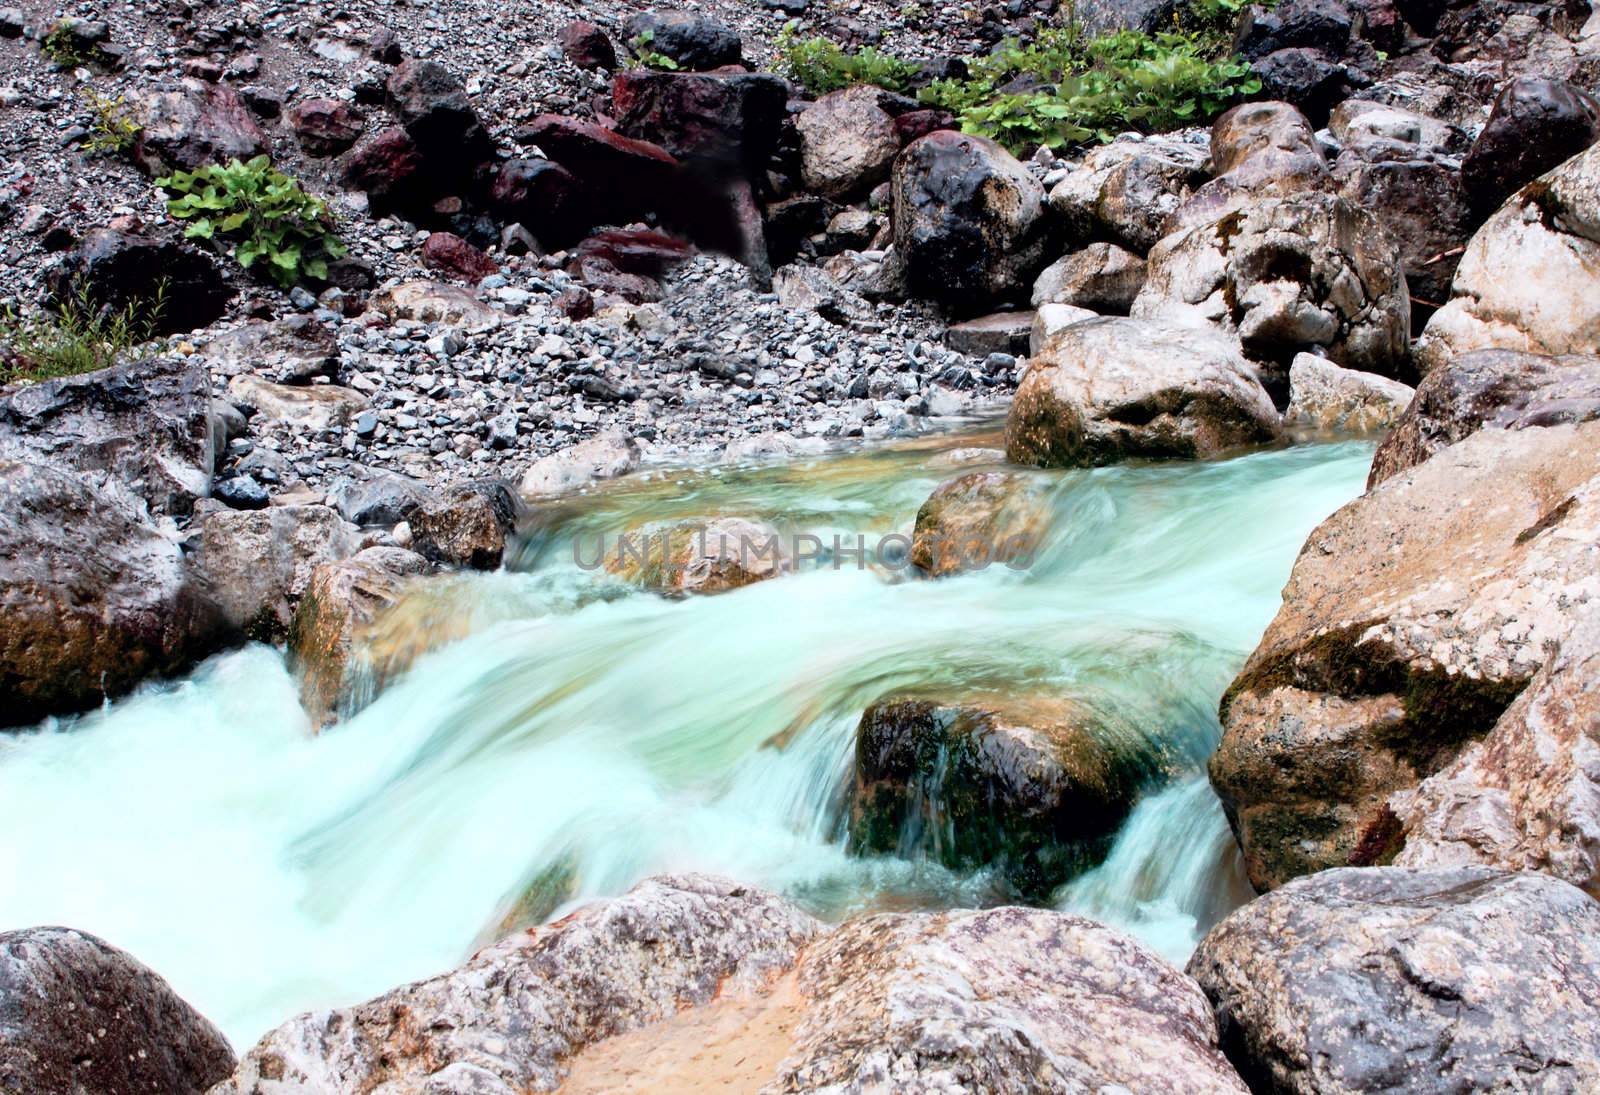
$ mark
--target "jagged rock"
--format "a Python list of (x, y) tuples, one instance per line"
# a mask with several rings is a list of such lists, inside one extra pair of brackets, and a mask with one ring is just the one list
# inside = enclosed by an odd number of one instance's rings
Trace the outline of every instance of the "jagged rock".
[(207, 326), (222, 315), (234, 294), (214, 261), (202, 252), (171, 239), (97, 228), (86, 235), (77, 248), (46, 276), (53, 300), (58, 304), (84, 296), (96, 308), (119, 314), (133, 313), (139, 323), (149, 323), (156, 334), (174, 334)]
[(327, 500), (348, 521), (358, 526), (393, 525), (408, 518), (418, 507), (435, 499), (435, 495), (419, 482), (406, 476), (377, 469), (356, 469), (351, 474), (337, 477), (328, 485)]
[(567, 59), (579, 69), (609, 71), (616, 68), (618, 61), (614, 45), (600, 27), (591, 22), (576, 20), (565, 25), (558, 34), (558, 40)]
[(1452, 299), (1430, 319), (1414, 353), (1423, 372), (1439, 367), (1452, 356), (1476, 349), (1501, 348), (1544, 354), (1600, 354), (1600, 147), (1593, 147), (1525, 187), (1494, 214), (1469, 242), (1456, 273)]
[(161, 1092), (170, 1095), (199, 1095), (231, 1074), (236, 1060), (225, 1037), (154, 972), (130, 955), (85, 932), (62, 927), (39, 927), (0, 933), (0, 1089), (31, 1095), (76, 1095), (93, 1092)]
[(343, 521), (335, 510), (323, 505), (286, 505), (257, 510), (220, 510), (208, 513), (202, 523), (199, 565), (207, 586), (229, 625), (253, 638), (269, 642), (283, 637), (291, 622), (295, 607), (318, 566), (347, 558), (356, 551), (359, 530)]
[(406, 282), (373, 295), (369, 303), (373, 309), (392, 319), (405, 319), (463, 329), (478, 329), (498, 325), (502, 320), (501, 314), (482, 302), (471, 292), (462, 288), (441, 283), (419, 280)]
[(788, 86), (780, 77), (759, 73), (707, 74), (640, 70), (618, 73), (613, 80), (612, 99), (620, 133), (652, 142), (681, 160), (733, 168), (753, 177), (763, 170), (774, 152), (788, 97)]
[(1028, 352), (1028, 340), (1035, 323), (1035, 313), (1031, 311), (1013, 311), (992, 314), (954, 324), (946, 329), (945, 343), (952, 349), (964, 354), (980, 357), (993, 353), (1005, 353), (1019, 356)]
[(1464, 745), (1485, 735), (1544, 663), (1548, 644), (1562, 641), (1580, 607), (1600, 593), (1600, 569), (1591, 546), (1600, 530), (1600, 423), (1515, 431), (1481, 430), (1338, 511), (1309, 537), (1285, 589), (1283, 607), (1221, 703), (1224, 736), (1210, 764), (1211, 778), (1240, 841), (1251, 882), (1260, 890), (1329, 866), (1376, 862), (1393, 850), (1394, 823), (1385, 801), (1450, 764)]
[(795, 125), (799, 134), (803, 178), (808, 188), (829, 198), (842, 199), (866, 193), (887, 179), (901, 144), (892, 115), (881, 105), (886, 93), (872, 86), (862, 85), (827, 94), (796, 116)]
[(345, 560), (322, 564), (314, 569), (293, 616), (287, 635), (288, 667), (299, 676), (301, 701), (315, 731), (352, 714), (377, 694), (389, 674), (402, 667), (361, 665), (362, 641), (382, 612), (398, 600), (409, 579), (427, 572), (429, 563), (420, 555), (395, 547), (370, 547)]
[(410, 59), (402, 62), (388, 78), (386, 89), (389, 104), (430, 169), (443, 177), (462, 178), (493, 154), (492, 143), (460, 83), (442, 64), (431, 60)]
[(1520, 76), (1507, 84), (1496, 99), (1490, 117), (1462, 163), (1462, 185), (1467, 198), (1480, 216), (1487, 216), (1524, 185), (1584, 151), (1600, 139), (1600, 102), (1584, 90), (1563, 82), (1537, 76)]
[(1506, 350), (1485, 350), (1466, 353), (1428, 374), (1416, 390), (1416, 398), (1377, 451), (1369, 478), (1369, 488), (1430, 458), (1435, 453), (1481, 429), (1515, 429), (1580, 422), (1600, 418), (1600, 358), (1581, 355), (1549, 357)]
[(638, 448), (633, 439), (617, 434), (603, 434), (537, 460), (525, 473), (519, 487), (519, 494), (526, 499), (566, 493), (602, 480), (618, 477), (637, 469), (640, 459)]
[(408, 514), (414, 549), (428, 560), (471, 569), (493, 570), (500, 566), (509, 538), (516, 528), (517, 504), (508, 485), (494, 480), (483, 480), (458, 488), (448, 495), (429, 499)]
[(1175, 0), (1078, 0), (1073, 10), (1074, 23), (1089, 37), (1125, 29), (1153, 32), (1172, 26), (1174, 14), (1179, 5)]
[(866, 710), (858, 727), (848, 843), (854, 854), (928, 855), (956, 869), (994, 868), (1023, 897), (1041, 898), (1072, 875), (1096, 863), (1146, 781), (1159, 771), (1159, 760), (1149, 740), (1121, 728), (1076, 698), (979, 694), (946, 697), (899, 695), (882, 698)]
[(49, 715), (78, 712), (125, 693), (147, 678), (177, 674), (219, 647), (222, 627), (215, 607), (190, 580), (176, 537), (149, 524), (142, 502), (115, 478), (92, 485), (73, 473), (34, 463), (0, 459), (0, 713), (0, 725), (26, 725)]
[(909, 145), (894, 162), (892, 182), (896, 248), (909, 292), (970, 316), (997, 300), (1018, 295), (1045, 264), (1051, 241), (1042, 188), (1025, 167), (995, 142), (982, 137), (939, 130)]
[(1230, 340), (1210, 331), (1149, 320), (1113, 318), (1074, 323), (1060, 331), (1036, 355), (1016, 394), (1006, 425), (1007, 457), (1011, 462), (1048, 467), (1101, 464), (1132, 456), (1201, 458), (1243, 445), (1266, 443), (1277, 437), (1281, 421), (1266, 392)]
[(1278, 198), (1329, 188), (1332, 177), (1309, 120), (1289, 103), (1267, 101), (1242, 104), (1227, 111), (1213, 125), (1210, 148), (1215, 178), (1201, 186), (1168, 217), (1161, 232), (1163, 236), (1188, 228), (1214, 223), (1228, 212), (1249, 207), (1259, 200)]
[(1410, 301), (1399, 255), (1370, 213), (1335, 195), (1314, 192), (1273, 199), (1262, 199), (1211, 222), (1168, 236), (1150, 253), (1146, 283), (1132, 309), (1132, 315), (1218, 324), (1239, 335), (1246, 353), (1255, 359), (1287, 363), (1298, 352), (1317, 351), (1345, 367), (1394, 376), (1406, 367), (1410, 335)]
[(403, 128), (391, 127), (379, 131), (353, 149), (343, 162), (341, 180), (345, 186), (366, 192), (373, 212), (381, 214), (393, 209), (425, 209), (432, 199), (429, 175), (417, 144)]
[(1565, 883), (1542, 877), (1473, 868), (1419, 871), (1394, 868), (1332, 870), (1293, 883), (1238, 910), (1209, 933), (1187, 967), (1211, 999), (1228, 1056), (1255, 1090), (1296, 1093), (1405, 1091), (1424, 1095), (1497, 1090), (1584, 1091), (1600, 1083), (1600, 904)]
[(175, 358), (162, 358), (134, 362), (75, 376), (47, 380), (0, 395), (0, 456), (85, 473), (107, 473), (140, 498), (153, 514), (189, 514), (196, 500), (209, 494), (214, 460), (210, 384), (204, 369)]
[(348, 103), (333, 99), (313, 98), (298, 103), (288, 111), (287, 118), (301, 146), (308, 155), (319, 157), (335, 156), (350, 148), (361, 135), (364, 119), (362, 113)]
[(1376, 433), (1389, 430), (1411, 402), (1415, 392), (1410, 386), (1372, 374), (1345, 369), (1326, 360), (1309, 354), (1299, 354), (1293, 361), (1290, 372), (1290, 404), (1284, 415), (1285, 425), (1307, 427), (1319, 430), (1358, 433)]
[(245, 1056), (234, 1076), (211, 1095), (268, 1095), (289, 1086), (322, 1091), (370, 1091), (381, 1084), (446, 1091), (555, 1091), (566, 1076), (568, 1059), (585, 1046), (672, 1017), (685, 1008), (756, 991), (793, 964), (800, 949), (822, 929), (817, 921), (770, 894), (705, 877), (691, 875), (644, 880), (625, 897), (588, 906), (552, 925), (519, 933), (480, 951), (462, 967), (353, 1007), (313, 1012), (272, 1031)]
[(331, 376), (336, 372), (339, 359), (339, 346), (333, 329), (312, 316), (292, 315), (277, 320), (251, 322), (242, 327), (216, 335), (203, 348), (204, 355), (217, 373), (230, 378), (248, 372), (285, 384), (308, 384), (318, 376)]
[(910, 560), (922, 573), (936, 578), (994, 565), (1022, 566), (1031, 560), (1046, 531), (1049, 515), (1034, 480), (1026, 476), (999, 472), (975, 472), (943, 482), (920, 507), (915, 520)]
[(1126, 315), (1144, 284), (1147, 264), (1139, 256), (1116, 245), (1102, 242), (1068, 254), (1045, 269), (1034, 283), (1032, 301), (1035, 308), (1048, 304), (1066, 304), (1088, 309), (1104, 315)]
[(1105, 239), (1143, 255), (1166, 233), (1164, 224), (1207, 178), (1205, 147), (1172, 138), (1119, 138), (1108, 145), (1093, 148), (1049, 194), (1050, 205), (1063, 220), (1069, 237), (1077, 241)]
[(270, 152), (270, 142), (243, 101), (230, 86), (189, 80), (181, 90), (155, 93), (143, 102), (142, 123), (134, 158), (152, 175), (161, 175), (176, 169), (191, 170), (235, 158), (245, 160)]
[(742, 42), (734, 30), (718, 20), (683, 11), (641, 12), (630, 17), (624, 25), (624, 39), (633, 52), (653, 52), (669, 58), (684, 69), (699, 72), (740, 64), (742, 60)]
[(588, 205), (578, 182), (570, 172), (549, 160), (537, 159), (512, 159), (502, 163), (495, 177), (491, 193), (497, 211), (506, 221), (523, 224), (544, 247), (563, 247), (577, 241), (589, 228)]
[(592, 206), (617, 222), (634, 219), (656, 209), (675, 194), (679, 161), (659, 145), (629, 138), (595, 124), (553, 115), (536, 116), (524, 132), (526, 139), (538, 146), (549, 158), (571, 172), (590, 195)]
[(326, 429), (338, 425), (342, 425), (367, 406), (367, 401), (353, 390), (331, 385), (286, 385), (267, 382), (247, 373), (232, 378), (228, 386), (228, 397), (234, 403), (251, 408), (266, 419), (293, 423), (314, 430)]
[(1371, 82), (1361, 69), (1341, 63), (1319, 50), (1307, 48), (1289, 48), (1278, 50), (1253, 62), (1251, 68), (1262, 85), (1261, 94), (1267, 98), (1284, 101), (1303, 111), (1316, 126), (1324, 125), (1334, 107)]
[(1296, 48), (1316, 49), (1332, 57), (1340, 57), (1349, 43), (1354, 27), (1352, 11), (1338, 0), (1284, 0), (1272, 8), (1252, 5), (1242, 12), (1234, 43), (1236, 52), (1246, 60), (1255, 61), (1281, 49)]
[(429, 234), (421, 249), (421, 257), (424, 265), (472, 283), (476, 283), (499, 272), (499, 265), (484, 252), (453, 233), (438, 231)]
[(604, 556), (606, 570), (668, 596), (707, 595), (729, 591), (788, 573), (793, 568), (792, 556), (781, 534), (769, 523), (736, 517), (723, 517), (687, 522), (665, 527), (647, 527), (624, 534)]

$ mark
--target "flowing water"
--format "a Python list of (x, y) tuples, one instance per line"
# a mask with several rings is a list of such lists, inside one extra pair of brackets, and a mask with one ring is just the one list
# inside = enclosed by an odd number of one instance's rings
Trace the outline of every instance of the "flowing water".
[(455, 964), (499, 927), (549, 915), (661, 871), (708, 870), (780, 890), (828, 918), (872, 907), (931, 907), (997, 900), (997, 880), (917, 861), (847, 856), (843, 832), (856, 720), (872, 698), (905, 687), (1012, 689), (1079, 696), (1150, 737), (1166, 776), (1149, 786), (1102, 865), (1059, 891), (1059, 906), (1125, 926), (1180, 962), (1206, 926), (1242, 898), (1237, 856), (1202, 768), (1218, 737), (1216, 701), (1277, 608), (1279, 590), (1308, 531), (1362, 488), (1372, 449), (1359, 443), (1289, 447), (1226, 461), (1039, 473), (1054, 521), (1034, 564), (923, 582), (847, 559), (718, 596), (669, 601), (584, 567), (597, 538), (649, 520), (730, 513), (771, 518), (823, 541), (908, 531), (921, 500), (953, 470), (943, 452), (976, 439), (953, 437), (766, 468), (654, 472), (546, 516), (515, 570), (436, 581), (396, 611), (437, 647), (356, 716), (313, 737), (280, 653), (257, 645), (215, 658), (183, 682), (148, 689), (95, 714), (0, 739), (0, 928), (60, 922), (98, 933), (150, 963), (242, 1046), (298, 1010), (354, 1001)]

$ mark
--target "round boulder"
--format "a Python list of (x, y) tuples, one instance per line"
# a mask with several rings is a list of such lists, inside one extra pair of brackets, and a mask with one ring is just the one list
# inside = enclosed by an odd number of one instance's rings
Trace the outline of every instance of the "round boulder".
[(999, 472), (975, 472), (943, 482), (920, 508), (916, 518), (911, 554), (912, 565), (927, 576), (940, 577), (997, 564), (1020, 566), (1030, 559), (1044, 536), (1049, 514), (1032, 479), (1022, 475)]
[(1517, 190), (1600, 140), (1600, 102), (1584, 90), (1562, 81), (1539, 76), (1521, 76), (1508, 83), (1496, 99), (1490, 116), (1462, 163), (1462, 186), (1478, 216), (1488, 216)]
[(799, 114), (795, 121), (800, 139), (803, 179), (808, 188), (829, 198), (842, 199), (869, 191), (887, 179), (900, 146), (892, 116), (881, 105), (885, 93), (874, 87), (862, 85), (827, 94)]

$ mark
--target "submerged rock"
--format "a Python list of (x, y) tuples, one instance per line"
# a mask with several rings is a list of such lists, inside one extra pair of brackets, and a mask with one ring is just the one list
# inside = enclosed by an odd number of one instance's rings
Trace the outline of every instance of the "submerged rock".
[(1264, 890), (1325, 867), (1381, 861), (1395, 853), (1397, 826), (1386, 800), (1446, 767), (1468, 743), (1485, 735), (1544, 664), (1549, 644), (1561, 642), (1584, 605), (1600, 595), (1600, 422), (1525, 431), (1480, 431), (1336, 512), (1308, 538), (1285, 590), (1283, 607), (1220, 705), (1224, 736), (1210, 764), (1211, 778), (1240, 841), (1252, 884)]
[(849, 827), (852, 852), (926, 855), (957, 869), (996, 868), (1021, 895), (1038, 900), (1074, 874), (1094, 864), (1131, 808), (1140, 786), (1159, 771), (1161, 761), (1144, 735), (1128, 734), (1083, 703), (1068, 699), (977, 694), (947, 702), (908, 695), (884, 698), (865, 710), (858, 731)]
[(777, 529), (764, 522), (735, 517), (720, 517), (662, 527), (647, 527), (624, 534), (604, 556), (605, 569), (652, 590), (673, 596), (722, 593), (787, 573), (795, 566), (789, 547)]
[(40, 927), (0, 933), (0, 1090), (29, 1095), (85, 1095), (89, 1093), (158, 1092), (164, 1095), (198, 1095), (229, 1076), (236, 1064), (225, 1036), (171, 989), (160, 976), (128, 954), (87, 933), (60, 927)]
[(1389, 868), (1331, 870), (1293, 883), (1236, 911), (1206, 936), (1187, 967), (1213, 1003), (1227, 1056), (1254, 1090), (1306, 1094), (1404, 1092), (1447, 1095), (1467, 1091), (1589, 1091), (1600, 1085), (1600, 904), (1570, 885), (1545, 877), (1474, 868), (1422, 871)]
[(994, 565), (1024, 566), (1031, 558), (1044, 536), (1050, 515), (1033, 480), (1025, 476), (1000, 472), (975, 472), (946, 481), (936, 488), (917, 513), (911, 550), (911, 563), (925, 575), (940, 577)]

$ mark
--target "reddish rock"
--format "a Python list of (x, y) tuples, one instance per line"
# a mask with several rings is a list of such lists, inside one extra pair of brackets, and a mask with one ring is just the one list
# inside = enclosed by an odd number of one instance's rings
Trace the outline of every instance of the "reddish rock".
[(226, 85), (189, 85), (178, 91), (159, 93), (146, 100), (136, 155), (138, 162), (154, 175), (176, 169), (191, 170), (233, 158), (245, 160), (270, 151), (270, 142), (239, 95)]
[(955, 116), (943, 110), (923, 109), (906, 112), (894, 118), (893, 125), (897, 139), (904, 146), (930, 133), (940, 130), (958, 129)]
[(433, 232), (422, 246), (422, 260), (426, 266), (452, 274), (474, 283), (499, 272), (499, 266), (489, 256), (460, 237), (448, 232)]
[(540, 115), (522, 132), (525, 139), (537, 145), (547, 156), (573, 174), (608, 218), (630, 218), (658, 209), (675, 190), (680, 162), (663, 148), (650, 142), (632, 139), (592, 123), (556, 115)]
[(412, 139), (403, 129), (392, 127), (381, 131), (355, 149), (345, 162), (342, 178), (346, 186), (365, 191), (376, 209), (408, 204), (411, 196), (419, 189), (423, 164), (421, 155)]
[(735, 71), (731, 73), (683, 73), (636, 70), (619, 73), (613, 80), (612, 98), (620, 132), (629, 136), (654, 142), (681, 159), (734, 166), (751, 175), (764, 168), (775, 147), (787, 106), (788, 84), (776, 76)]
[(635, 304), (659, 301), (663, 294), (660, 284), (647, 276), (625, 273), (608, 260), (595, 256), (575, 258), (568, 270), (586, 286), (596, 292), (617, 296)]
[(616, 68), (617, 62), (615, 47), (601, 28), (591, 22), (579, 20), (566, 24), (558, 34), (558, 40), (568, 60), (580, 69), (609, 71)]
[(337, 100), (315, 97), (298, 104), (288, 112), (288, 121), (295, 132), (301, 146), (309, 155), (320, 157), (337, 155), (352, 146), (360, 136), (364, 120), (363, 114), (348, 104)]
[(687, 261), (694, 253), (694, 247), (687, 242), (661, 232), (645, 229), (610, 229), (595, 234), (582, 242), (577, 251), (579, 258), (600, 257), (625, 273), (658, 277)]
[(496, 213), (505, 221), (523, 225), (545, 247), (563, 247), (582, 237), (590, 226), (588, 203), (576, 178), (563, 167), (548, 160), (536, 159), (516, 159), (504, 162), (498, 170), (491, 188), (491, 196)]
[(580, 286), (575, 286), (565, 290), (555, 298), (554, 304), (562, 313), (574, 320), (585, 320), (595, 313), (595, 302), (592, 292)]

